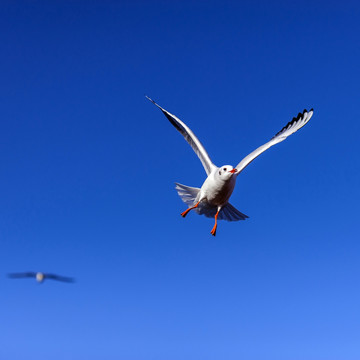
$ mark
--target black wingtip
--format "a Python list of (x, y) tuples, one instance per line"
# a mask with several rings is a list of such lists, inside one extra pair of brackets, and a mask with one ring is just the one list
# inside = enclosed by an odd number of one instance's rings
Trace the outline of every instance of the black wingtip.
[(306, 109), (303, 110), (303, 114), (308, 113), (313, 111), (313, 109), (312, 107), (309, 111)]
[(282, 128), (279, 132), (274, 135), (272, 139), (276, 137), (286, 129), (290, 126), (291, 126), (295, 123), (304, 118), (305, 114), (310, 112), (314, 110), (313, 109), (312, 107), (309, 112), (305, 109), (304, 109), (302, 113), (298, 113), (297, 117), (293, 117), (291, 121), (287, 123), (287, 125)]
[(145, 97), (150, 101), (156, 105), (157, 105), (156, 102), (149, 97), (145, 94)]
[(168, 115), (166, 111), (164, 110), (166, 109), (164, 109), (153, 100), (149, 97), (146, 95), (144, 96), (150, 101), (164, 113), (166, 117), (167, 116), (168, 118)]

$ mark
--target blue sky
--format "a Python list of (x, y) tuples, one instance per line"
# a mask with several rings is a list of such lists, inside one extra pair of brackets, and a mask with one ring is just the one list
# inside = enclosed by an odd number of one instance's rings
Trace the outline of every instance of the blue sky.
[[(359, 119), (360, 5), (354, 1), (271, 1), (124, 1), (24, 2), (2, 1), (0, 7), (1, 84), (0, 91), (1, 130), (0, 135), (0, 223), (1, 323), (0, 357), (7, 360), (30, 359), (245, 359), (249, 360), (360, 359), (359, 222)], [(187, 123), (204, 144), (215, 165), (234, 164), (269, 139), (304, 108), (314, 108), (314, 117), (303, 129), (261, 155), (239, 176), (231, 203), (251, 218), (237, 223), (220, 222), (216, 238), (209, 235), (214, 221), (192, 213), (184, 220), (179, 214), (187, 208), (174, 191), (174, 182), (200, 187), (206, 176), (199, 159), (157, 108), (144, 98), (145, 93)], [(46, 271), (77, 278), (76, 284), (6, 279), (7, 272)]]

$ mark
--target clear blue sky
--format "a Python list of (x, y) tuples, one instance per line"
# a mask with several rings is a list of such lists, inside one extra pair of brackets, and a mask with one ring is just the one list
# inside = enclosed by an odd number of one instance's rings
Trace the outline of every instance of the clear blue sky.
[[(360, 49), (359, 1), (72, 1), (2, 1), (0, 5), (0, 120), (1, 207), (0, 218), (0, 358), (5, 360), (74, 359), (180, 360), (184, 359), (271, 360), (360, 359), (359, 221), (360, 143), (359, 79)], [(231, 203), (251, 218), (237, 223), (220, 222), (216, 238), (209, 235), (214, 221), (192, 213), (184, 220), (179, 214), (187, 208), (174, 190), (174, 181), (200, 187), (206, 175), (196, 155), (156, 107), (144, 98), (145, 93), (187, 123), (202, 141), (216, 165), (236, 164), (247, 154), (267, 141), (301, 110), (314, 107), (314, 117), (302, 130), (260, 156), (240, 175)], [(7, 272), (46, 271), (77, 278), (77, 284), (6, 279)]]

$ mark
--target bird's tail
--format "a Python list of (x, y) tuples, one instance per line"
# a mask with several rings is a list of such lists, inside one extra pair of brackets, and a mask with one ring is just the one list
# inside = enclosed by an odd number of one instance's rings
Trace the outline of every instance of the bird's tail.
[[(222, 207), (220, 211), (218, 216), (218, 220), (235, 221), (244, 220), (249, 217), (239, 211), (229, 203), (228, 203)], [(206, 202), (204, 202), (200, 204), (199, 205), (195, 210), (199, 215), (205, 215), (205, 216), (210, 218), (214, 218), (216, 213), (219, 207), (210, 205)]]
[(245, 220), (248, 216), (242, 213), (229, 203), (227, 203), (221, 210), (218, 217), (220, 220), (233, 221)]
[(193, 206), (200, 190), (200, 188), (196, 188), (187, 186), (177, 183), (174, 184), (176, 184), (175, 189), (177, 190), (178, 194), (183, 201), (184, 202), (189, 206)]
[[(181, 184), (175, 183), (177, 192), (183, 201), (190, 207), (194, 205), (198, 200), (198, 195), (201, 188), (197, 188), (186, 186)], [(249, 217), (242, 213), (229, 203), (227, 203), (221, 210), (218, 217), (218, 220), (235, 221), (244, 220)], [(203, 202), (194, 210), (200, 215), (204, 215), (213, 219), (217, 211), (217, 206), (210, 206), (207, 202)]]

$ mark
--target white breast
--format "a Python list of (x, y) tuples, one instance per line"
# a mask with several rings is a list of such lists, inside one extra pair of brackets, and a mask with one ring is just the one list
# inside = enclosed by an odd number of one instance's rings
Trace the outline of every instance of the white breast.
[(234, 176), (228, 181), (224, 181), (214, 176), (214, 173), (211, 173), (208, 177), (203, 184), (201, 188), (201, 194), (200, 199), (206, 199), (210, 205), (219, 206), (223, 205), (227, 203), (234, 189), (236, 181), (236, 177)]

